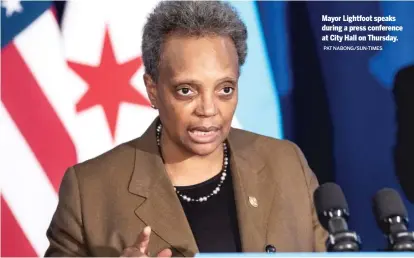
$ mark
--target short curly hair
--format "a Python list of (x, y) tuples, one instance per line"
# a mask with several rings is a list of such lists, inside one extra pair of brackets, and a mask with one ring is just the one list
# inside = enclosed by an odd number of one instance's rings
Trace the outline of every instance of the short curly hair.
[(234, 7), (227, 3), (218, 1), (161, 1), (155, 8), (148, 18), (143, 30), (142, 47), (142, 56), (145, 68), (145, 72), (151, 76), (156, 81), (158, 77), (158, 70), (163, 44), (167, 36), (174, 33), (183, 35), (200, 37), (210, 35), (229, 36), (234, 43), (238, 56), (239, 69), (244, 64), (247, 53), (247, 29)]

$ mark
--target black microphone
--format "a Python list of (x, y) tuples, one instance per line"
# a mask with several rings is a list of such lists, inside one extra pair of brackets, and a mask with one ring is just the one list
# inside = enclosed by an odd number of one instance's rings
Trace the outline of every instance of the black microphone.
[(361, 250), (361, 242), (360, 238), (356, 233), (349, 230), (347, 222), (349, 217), (349, 212), (348, 205), (342, 190), (337, 184), (331, 183), (326, 183), (317, 188), (314, 193), (314, 201), (319, 220), (322, 226), (329, 232), (329, 236), (326, 242), (326, 247), (328, 252), (356, 252)]
[(272, 245), (266, 245), (265, 249), (266, 253), (276, 253), (276, 247)]
[(388, 246), (387, 251), (396, 251), (400, 252), (405, 251), (409, 251), (414, 252), (414, 232), (409, 232), (408, 229), (409, 220), (407, 211), (403, 202), (398, 192), (389, 188), (384, 188), (376, 193), (373, 199), (373, 209), (378, 225), (387, 238)]

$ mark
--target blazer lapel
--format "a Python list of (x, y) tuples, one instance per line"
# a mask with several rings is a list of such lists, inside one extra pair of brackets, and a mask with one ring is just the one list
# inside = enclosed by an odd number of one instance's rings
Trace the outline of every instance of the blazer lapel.
[(156, 123), (154, 122), (147, 131), (137, 141), (137, 149), (135, 166), (134, 171), (129, 187), (129, 191), (134, 194), (144, 197), (145, 199), (135, 210), (135, 214), (143, 221), (152, 228), (153, 232), (173, 247), (177, 251), (186, 256), (194, 256), (198, 249), (193, 235), (180, 202), (168, 177), (163, 166), (162, 160), (159, 155), (156, 143), (155, 132)]
[[(129, 187), (130, 192), (144, 198), (143, 202), (137, 204), (135, 211), (136, 216), (152, 228), (153, 232), (169, 244), (184, 256), (194, 256), (199, 250), (179, 200), (164, 168), (162, 160), (158, 152), (155, 135), (156, 120), (141, 137), (136, 140), (136, 157), (134, 170)], [(250, 148), (252, 142), (237, 135), (233, 128), (228, 137), (231, 157), (230, 162), (233, 175), (233, 184), (238, 218), (238, 222), (243, 252), (263, 252), (265, 248), (266, 234), (266, 222), (271, 209), (273, 192), (277, 189), (272, 182), (264, 162), (256, 152)]]
[(252, 143), (248, 140), (238, 136), (236, 131), (232, 130), (229, 136), (229, 141), (231, 157), (231, 167), (233, 175), (233, 183), (238, 217), (238, 221), (241, 238), (242, 248), (242, 252), (264, 252), (266, 243), (266, 231), (267, 227), (266, 222), (271, 209), (275, 189), (274, 185), (269, 177), (270, 173), (266, 173), (266, 167), (264, 162), (260, 156), (250, 147)]

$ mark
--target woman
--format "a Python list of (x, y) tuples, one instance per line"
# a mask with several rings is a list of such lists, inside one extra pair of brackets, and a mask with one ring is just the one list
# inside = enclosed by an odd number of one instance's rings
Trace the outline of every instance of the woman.
[(265, 252), (275, 248), (279, 251), (323, 251), (326, 233), (321, 227), (315, 215), (312, 199), (312, 193), (318, 184), (299, 149), (291, 142), (278, 140), (231, 128), (231, 124), (237, 104), (239, 71), (246, 58), (246, 27), (230, 6), (220, 2), (193, 2), (181, 1), (160, 3), (149, 17), (144, 29), (142, 51), (146, 71), (144, 80), (150, 101), (159, 112), (159, 116), (140, 138), (124, 144), (98, 157), (73, 167), (67, 171), (61, 184), (59, 204), (47, 234), (51, 244), (45, 256), (192, 256), (199, 252)]

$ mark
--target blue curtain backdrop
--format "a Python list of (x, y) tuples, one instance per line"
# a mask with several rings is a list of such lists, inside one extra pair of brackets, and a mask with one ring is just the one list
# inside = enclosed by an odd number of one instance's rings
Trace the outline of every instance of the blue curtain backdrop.
[[(266, 42), (267, 49), (280, 99), (285, 137), (294, 141), (303, 149), (310, 164), (321, 182), (335, 181), (343, 188), (350, 206), (351, 213), (350, 226), (362, 236), (364, 250), (375, 250), (384, 246), (385, 241), (376, 225), (371, 209), (371, 197), (381, 188), (390, 187), (399, 191), (404, 198), (411, 220), (414, 220), (414, 168), (409, 159), (413, 157), (414, 106), (410, 103), (414, 102), (414, 2), (256, 2)], [(324, 51), (322, 45), (321, 16), (325, 14), (332, 16), (352, 15), (395, 16), (398, 24), (404, 27), (403, 32), (398, 33), (399, 39), (397, 43), (381, 43), (383, 51)]]
[[(349, 203), (351, 213), (350, 226), (360, 234), (363, 240), (363, 247), (367, 252), (385, 247), (385, 241), (376, 225), (371, 209), (371, 197), (381, 188), (390, 187), (399, 191), (404, 200), (412, 221), (414, 221), (414, 167), (411, 162), (414, 152), (414, 130), (413, 121), (414, 99), (414, 2), (260, 2), (231, 2), (239, 11), (249, 27), (249, 59), (242, 82), (249, 91), (240, 97), (242, 103), (259, 103), (254, 105), (240, 107), (236, 113), (245, 129), (272, 136), (292, 140), (300, 146), (321, 183), (332, 181), (337, 182), (343, 189)], [(404, 26), (404, 31), (398, 33), (399, 39), (397, 43), (378, 42), (383, 47), (383, 51), (323, 51), (322, 44), (321, 18), (324, 14), (332, 16), (352, 15), (395, 16), (397, 20), (396, 24)], [(58, 18), (64, 10), (64, 2), (57, 2)]]

